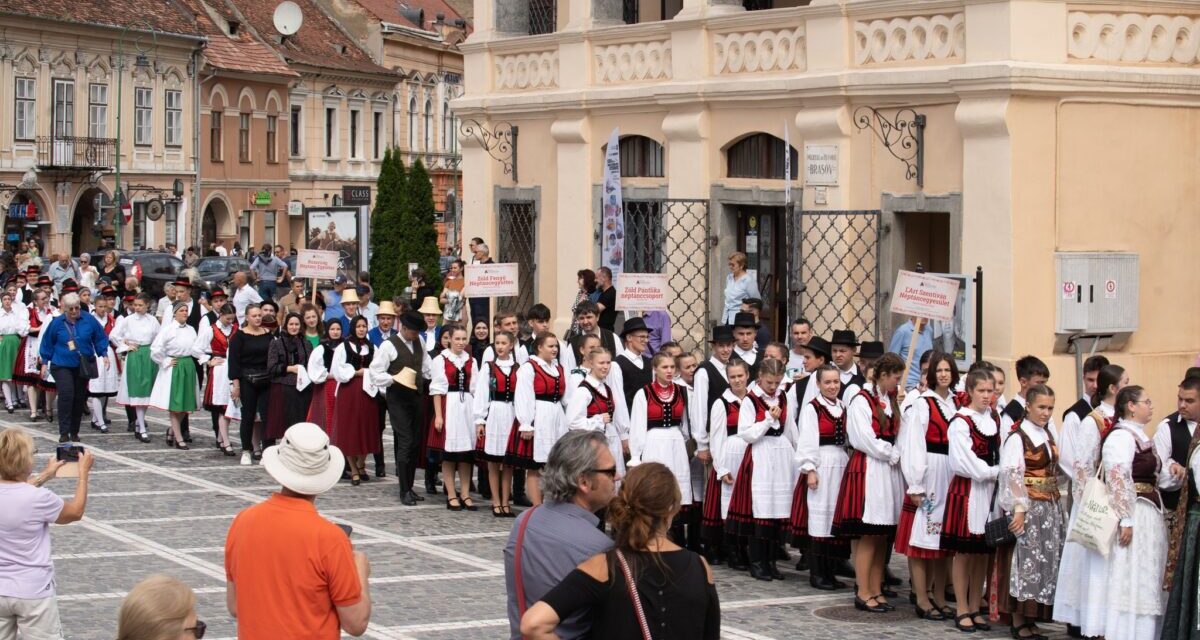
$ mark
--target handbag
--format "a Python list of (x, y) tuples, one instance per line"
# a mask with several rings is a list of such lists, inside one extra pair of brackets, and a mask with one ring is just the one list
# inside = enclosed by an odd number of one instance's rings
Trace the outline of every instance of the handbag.
[(270, 382), (271, 378), (269, 372), (263, 371), (248, 371), (243, 374), (243, 377), (252, 385), (256, 387), (260, 387)]
[(1097, 552), (1103, 557), (1107, 557), (1111, 549), (1113, 539), (1120, 521), (1109, 500), (1105, 484), (1100, 475), (1102, 471), (1098, 468), (1096, 476), (1090, 477), (1085, 485), (1075, 519), (1068, 532), (1067, 541), (1072, 541)]
[(618, 549), (615, 554), (625, 579), (626, 585), (637, 620), (642, 633), (643, 640), (653, 640), (645, 614), (631, 570), (622, 552)]
[[(1010, 545), (1016, 542), (1016, 535), (1010, 530), (1011, 520), (1011, 516), (1002, 512), (999, 517), (990, 520), (986, 522), (984, 535), (985, 541), (988, 547), (993, 548), (1001, 547)], [(998, 483), (994, 490), (989, 509), (989, 514), (994, 510), (995, 502), (998, 491)]]
[[(86, 379), (90, 380), (98, 378), (99, 374), (96, 356), (93, 351), (93, 355), (87, 355), (79, 354), (80, 365), (79, 368), (80, 376)], [(78, 342), (76, 339), (75, 333), (70, 323), (65, 323), (71, 340), (78, 347)]]

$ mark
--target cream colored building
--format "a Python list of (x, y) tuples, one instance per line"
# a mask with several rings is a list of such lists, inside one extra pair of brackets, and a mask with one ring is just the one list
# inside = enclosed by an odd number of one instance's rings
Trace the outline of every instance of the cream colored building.
[[(1121, 278), (1113, 297), (1136, 307), (1137, 330), (1107, 353), (1157, 398), (1160, 415), (1170, 412), (1176, 384), (1200, 348), (1200, 198), (1200, 57), (1200, 7), (1187, 2), (863, 0), (757, 10), (723, 0), (625, 3), (611, 0), (476, 0), (474, 34), (463, 45), (467, 94), (453, 105), (460, 118), (478, 120), (489, 134), (519, 129), (513, 154), (485, 136), (463, 139), (465, 187), (464, 236), (483, 236), (501, 261), (520, 261), (528, 298), (550, 304), (559, 330), (566, 328), (578, 269), (598, 266), (604, 148), (614, 127), (622, 134), (626, 268), (665, 270), (682, 301), (673, 305), (674, 331), (694, 344), (720, 311), (726, 260), (731, 251), (751, 249), (776, 327), (803, 312), (822, 335), (846, 326), (886, 341), (898, 320), (887, 312), (896, 270), (903, 268), (958, 273), (984, 268), (983, 356), (1011, 369), (1011, 361), (1029, 352), (1048, 359), (1063, 409), (1075, 394), (1071, 356), (1056, 348), (1057, 304), (1070, 294), (1056, 270), (1056, 252), (1134, 252), (1140, 258), (1140, 278)], [(925, 117), (921, 186), (907, 157), (895, 131), (880, 130), (868, 106), (896, 125), (896, 115)], [(786, 207), (783, 137), (794, 147), (792, 208)], [(804, 180), (811, 153), (815, 180)]]

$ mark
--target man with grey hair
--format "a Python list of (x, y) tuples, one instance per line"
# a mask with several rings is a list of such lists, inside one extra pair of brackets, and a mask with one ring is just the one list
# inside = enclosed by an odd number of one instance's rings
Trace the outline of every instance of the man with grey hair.
[[(472, 325), (480, 321), (489, 322), (490, 304), (490, 298), (482, 297), (473, 297), (468, 299), (468, 304), (470, 311)], [(480, 239), (476, 238), (472, 240), (472, 246), (473, 256), (471, 260), (472, 264), (490, 264), (495, 261), (489, 256), (489, 247)]]
[[(86, 370), (97, 371), (96, 359), (101, 353), (107, 367), (108, 340), (103, 328), (92, 314), (81, 314), (80, 300), (77, 294), (69, 293), (60, 298), (61, 316), (55, 317), (42, 332), (39, 349), (43, 378), (48, 368), (56, 384), (60, 442), (79, 442), (79, 427), (88, 396), (88, 384), (91, 377)], [(91, 359), (89, 368), (85, 359)]]
[[(615, 496), (618, 477), (616, 465), (603, 432), (576, 430), (566, 433), (552, 448), (541, 476), (544, 503), (522, 512), (511, 532), (504, 551), (508, 614), (511, 640), (520, 640), (520, 622), (525, 610), (539, 600), (583, 561), (612, 547), (612, 542), (598, 526), (600, 521), (595, 514), (605, 508)], [(555, 633), (562, 639), (586, 637), (590, 630), (590, 620), (582, 613), (561, 621)]]

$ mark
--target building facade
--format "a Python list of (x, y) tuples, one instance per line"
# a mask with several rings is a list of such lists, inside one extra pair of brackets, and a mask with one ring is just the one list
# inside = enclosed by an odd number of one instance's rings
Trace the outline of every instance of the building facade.
[[(1004, 366), (1028, 352), (1047, 357), (1062, 398), (1074, 395), (1073, 357), (1064, 348), (1074, 329), (1060, 308), (1087, 277), (1066, 275), (1064, 255), (1136, 253), (1141, 272), (1097, 282), (1127, 321), (1100, 345), (1158, 397), (1168, 397), (1200, 347), (1199, 302), (1183, 293), (1199, 286), (1200, 156), (1194, 131), (1200, 116), (1195, 32), (1200, 11), (1188, 4), (1008, 0), (982, 3), (945, 0), (899, 3), (882, 0), (820, 1), (804, 6), (722, 0), (664, 2), (605, 0), (476, 0), (474, 34), (464, 43), (466, 92), (452, 107), (476, 132), (462, 139), (465, 183), (464, 236), (483, 236), (500, 262), (519, 262), (524, 299), (500, 302), (518, 307), (537, 299), (552, 307), (558, 329), (567, 327), (577, 269), (594, 268), (619, 253), (625, 271), (667, 273), (675, 337), (698, 347), (709, 325), (720, 317), (728, 257), (735, 251), (747, 252), (767, 304), (767, 320), (779, 334), (791, 317), (807, 315), (821, 335), (848, 326), (862, 337), (885, 339), (902, 319), (888, 312), (898, 269), (967, 274), (983, 268), (982, 335), (969, 337), (971, 322), (958, 322), (952, 342), (982, 345), (982, 356)], [(618, 132), (621, 204), (602, 194), (606, 146)], [(613, 206), (620, 225), (604, 217), (604, 205)]]

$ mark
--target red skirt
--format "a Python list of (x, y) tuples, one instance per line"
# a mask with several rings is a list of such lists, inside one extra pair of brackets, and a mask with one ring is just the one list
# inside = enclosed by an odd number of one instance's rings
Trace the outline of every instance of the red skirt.
[[(426, 440), (426, 452), (430, 452), (443, 453), (445, 442), (445, 425), (440, 431), (434, 427), (435, 411), (431, 410), (428, 415), (428, 422)], [(437, 403), (441, 407), (444, 416), (445, 408), (445, 395), (440, 395), (433, 398), (433, 402)]]
[(307, 417), (308, 421), (318, 425), (324, 429), (327, 434), (331, 434), (333, 430), (333, 422), (337, 382), (324, 382), (313, 385), (313, 394)]
[(512, 467), (533, 470), (541, 470), (545, 465), (536, 462), (533, 457), (534, 443), (533, 438), (525, 439), (520, 437), (522, 433), (515, 424), (511, 430), (504, 460), (505, 464)]
[(895, 552), (914, 559), (941, 559), (950, 557), (951, 553), (941, 550), (932, 550), (910, 545), (911, 533), (914, 523), (917, 508), (906, 495), (898, 524), (894, 548)]
[(334, 409), (333, 426), (331, 441), (347, 456), (363, 456), (381, 451), (377, 408), (374, 399), (362, 390), (362, 377), (356, 377), (339, 386)]
[(753, 448), (747, 447), (735, 481), (725, 523), (725, 533), (770, 541), (778, 541), (787, 524), (786, 519), (763, 519), (754, 517), (752, 488), (753, 480)]
[(851, 455), (840, 486), (831, 532), (835, 537), (855, 538), (866, 536), (892, 535), (895, 531), (895, 525), (879, 525), (862, 522), (866, 499), (866, 479), (867, 457), (863, 452), (855, 450)]
[(797, 548), (803, 548), (808, 544), (809, 540), (807, 525), (808, 515), (807, 501), (808, 487), (806, 476), (801, 474), (794, 491), (791, 514), (789, 522), (789, 532), (791, 536), (791, 544)]
[(721, 541), (724, 523), (721, 514), (722, 482), (716, 477), (715, 468), (710, 468), (706, 485), (701, 515), (701, 532), (705, 539), (711, 542)]
[(955, 475), (948, 488), (940, 545), (942, 550), (970, 554), (990, 554), (993, 550), (986, 544), (984, 535), (970, 533), (968, 519), (971, 482), (969, 478)]

